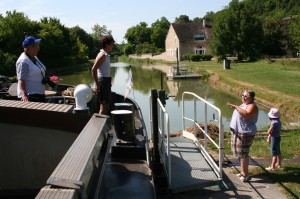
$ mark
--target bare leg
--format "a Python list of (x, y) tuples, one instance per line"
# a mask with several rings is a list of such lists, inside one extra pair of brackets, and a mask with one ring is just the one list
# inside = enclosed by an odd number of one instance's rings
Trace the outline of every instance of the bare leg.
[(281, 161), (282, 159), (281, 154), (277, 156), (277, 157), (276, 165), (274, 165), (280, 168), (281, 166)]
[(249, 157), (245, 157), (247, 158), (242, 158), (240, 159), (241, 167), (242, 172), (241, 172), (243, 176), (247, 177), (249, 174), (248, 168), (249, 164)]
[(104, 105), (100, 104), (99, 114), (102, 114), (103, 110), (103, 106)]
[(109, 105), (108, 103), (104, 103), (106, 104), (101, 104), (100, 107), (100, 114), (103, 114), (108, 115)]
[(277, 161), (277, 156), (272, 156), (272, 160), (271, 167), (273, 169), (275, 169), (275, 164)]

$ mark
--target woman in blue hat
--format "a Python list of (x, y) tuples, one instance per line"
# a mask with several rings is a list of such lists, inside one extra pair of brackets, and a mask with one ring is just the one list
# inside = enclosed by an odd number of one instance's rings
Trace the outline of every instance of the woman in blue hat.
[(24, 51), (17, 60), (16, 65), (16, 70), (18, 82), (17, 92), (18, 96), (22, 101), (26, 101), (45, 102), (45, 86), (46, 68), (37, 57), (37, 55), (41, 47), (39, 46), (41, 39), (37, 39), (31, 36), (27, 36), (24, 40), (22, 44)]

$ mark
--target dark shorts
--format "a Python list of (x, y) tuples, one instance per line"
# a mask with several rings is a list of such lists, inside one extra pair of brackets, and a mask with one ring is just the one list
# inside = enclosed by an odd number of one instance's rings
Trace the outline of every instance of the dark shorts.
[(271, 137), (270, 148), (270, 152), (271, 156), (276, 156), (281, 154), (280, 145), (281, 137)]
[(246, 133), (236, 133), (232, 131), (231, 132), (231, 149), (235, 156), (239, 158), (247, 158), (249, 155), (250, 146), (252, 145), (255, 135), (250, 135)]
[(45, 95), (43, 94), (29, 94), (28, 97), (28, 101), (35, 102), (45, 102)]
[(112, 87), (111, 81), (111, 77), (103, 77), (99, 79), (100, 89), (99, 95), (99, 99), (101, 104), (109, 103), (110, 102), (111, 94), (111, 85)]

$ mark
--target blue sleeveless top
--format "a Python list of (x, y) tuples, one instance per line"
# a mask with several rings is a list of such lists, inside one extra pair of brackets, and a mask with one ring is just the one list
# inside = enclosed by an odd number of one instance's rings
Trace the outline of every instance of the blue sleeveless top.
[[(256, 123), (258, 118), (258, 113), (254, 116), (252, 118), (248, 119), (243, 118), (238, 112), (237, 110), (234, 110), (231, 121), (230, 126), (230, 128), (234, 129), (236, 132), (241, 133), (246, 133), (250, 135), (255, 135), (257, 131)], [(241, 108), (245, 110), (248, 106), (249, 104), (247, 105), (243, 103), (240, 107)]]

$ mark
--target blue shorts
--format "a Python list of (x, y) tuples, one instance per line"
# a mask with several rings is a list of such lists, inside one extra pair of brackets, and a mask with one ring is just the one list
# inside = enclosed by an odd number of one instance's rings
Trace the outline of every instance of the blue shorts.
[(280, 136), (278, 137), (271, 137), (270, 148), (270, 152), (271, 156), (276, 156), (281, 154), (280, 146), (280, 142), (281, 138)]

